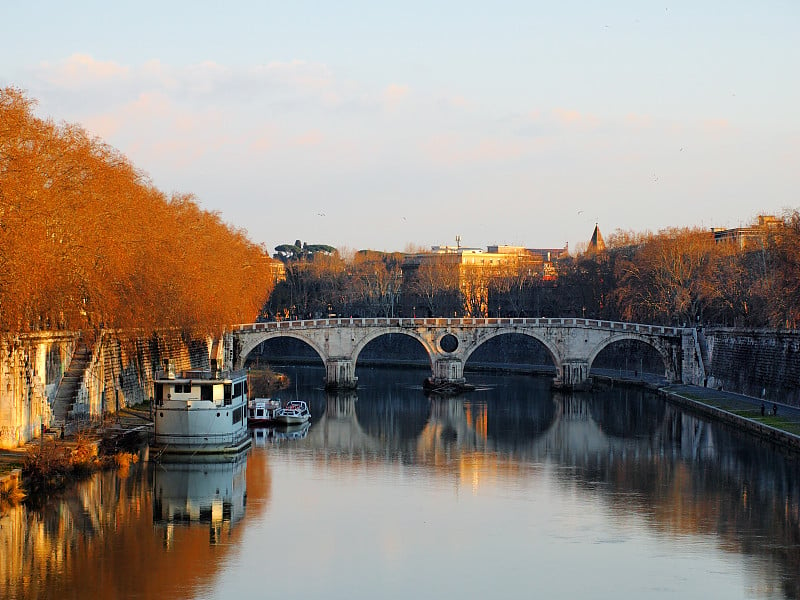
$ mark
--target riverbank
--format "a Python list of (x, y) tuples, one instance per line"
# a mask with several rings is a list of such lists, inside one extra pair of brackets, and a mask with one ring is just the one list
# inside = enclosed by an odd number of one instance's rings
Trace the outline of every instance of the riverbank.
[(123, 409), (117, 417), (99, 426), (61, 437), (59, 432), (51, 431), (41, 438), (14, 449), (0, 449), (0, 491), (4, 496), (7, 490), (24, 490), (25, 494), (46, 493), (63, 487), (72, 481), (77, 481), (98, 470), (124, 466), (138, 460), (137, 452), (146, 436), (149, 425), (149, 407)]
[(768, 401), (734, 392), (685, 384), (668, 384), (661, 378), (648, 374), (634, 376), (630, 373), (623, 375), (612, 373), (600, 375), (593, 372), (592, 376), (594, 385), (628, 385), (648, 388), (673, 403), (701, 415), (724, 422), (736, 428), (795, 452), (800, 452), (800, 408), (792, 405)]
[(689, 385), (675, 384), (658, 388), (657, 392), (668, 400), (680, 406), (726, 423), (795, 452), (800, 451), (800, 409), (786, 404), (763, 402), (759, 399), (731, 392)]

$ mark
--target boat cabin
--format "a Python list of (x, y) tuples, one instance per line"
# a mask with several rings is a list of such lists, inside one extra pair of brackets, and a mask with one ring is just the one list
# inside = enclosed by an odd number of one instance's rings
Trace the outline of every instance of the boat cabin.
[(246, 371), (241, 371), (228, 377), (205, 370), (186, 370), (177, 375), (169, 372), (156, 380), (154, 388), (154, 401), (157, 407), (163, 406), (167, 403), (179, 402), (187, 403), (189, 408), (193, 402), (210, 402), (217, 406), (238, 405), (246, 401), (248, 393)]

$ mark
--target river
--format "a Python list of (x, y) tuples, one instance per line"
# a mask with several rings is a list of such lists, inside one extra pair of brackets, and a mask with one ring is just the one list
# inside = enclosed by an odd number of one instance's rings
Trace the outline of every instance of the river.
[(15, 600), (34, 598), (175, 598), (198, 599), (253, 598), (355, 599), (368, 598), (726, 598), (797, 598), (800, 593), (800, 540), (798, 462), (774, 447), (685, 412), (640, 389), (622, 388), (592, 393), (552, 393), (548, 378), (468, 373), (477, 390), (455, 399), (427, 399), (420, 386), (425, 370), (360, 369), (357, 392), (328, 397), (321, 388), (322, 368), (286, 367), (294, 385), (282, 393), (284, 401), (297, 396), (310, 402), (313, 418), (310, 429), (286, 432), (256, 429), (253, 447), (236, 462), (225, 464), (157, 465), (144, 463), (123, 471), (101, 473), (58, 496), (8, 510), (0, 519), (0, 597)]

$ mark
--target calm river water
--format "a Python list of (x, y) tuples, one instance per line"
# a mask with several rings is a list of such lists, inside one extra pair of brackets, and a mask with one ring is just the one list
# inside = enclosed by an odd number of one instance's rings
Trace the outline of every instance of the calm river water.
[(0, 598), (180, 598), (195, 599), (262, 598), (346, 599), (377, 598), (682, 598), (796, 598), (800, 592), (800, 545), (798, 464), (771, 447), (684, 412), (641, 390), (624, 389), (573, 395), (551, 393), (548, 380), (523, 376), (469, 375), (479, 390), (454, 399), (427, 399), (420, 387), (426, 371), (362, 369), (357, 393), (327, 397), (319, 387), (322, 369), (287, 367), (296, 384), (281, 397), (310, 399), (314, 423), (305, 431), (255, 430), (253, 448), (235, 464), (137, 465), (127, 472), (105, 473), (40, 506), (15, 508), (0, 517)]

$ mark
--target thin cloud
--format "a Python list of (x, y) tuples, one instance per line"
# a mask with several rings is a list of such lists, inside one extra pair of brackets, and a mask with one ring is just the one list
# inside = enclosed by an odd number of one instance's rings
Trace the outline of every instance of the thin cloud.
[(527, 146), (518, 140), (483, 137), (471, 141), (458, 134), (438, 134), (429, 137), (424, 144), (423, 150), (433, 164), (452, 166), (500, 161), (518, 158), (526, 152)]
[(300, 135), (295, 137), (294, 140), (295, 145), (300, 146), (317, 146), (321, 144), (324, 139), (322, 132), (318, 130), (312, 130), (303, 133)]
[(556, 108), (552, 110), (552, 115), (555, 121), (563, 125), (587, 127), (592, 128), (596, 127), (600, 124), (600, 120), (593, 115), (587, 113), (583, 113), (576, 110), (563, 108)]
[(86, 54), (74, 54), (66, 59), (53, 64), (45, 62), (40, 64), (36, 71), (41, 79), (52, 86), (69, 90), (74, 90), (86, 87), (93, 87), (99, 84), (107, 85), (115, 80), (126, 79), (130, 73), (130, 68), (111, 61), (99, 61)]
[(383, 93), (384, 104), (390, 109), (395, 108), (403, 102), (409, 95), (409, 87), (405, 85), (395, 84), (391, 84), (386, 87)]

